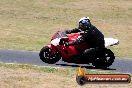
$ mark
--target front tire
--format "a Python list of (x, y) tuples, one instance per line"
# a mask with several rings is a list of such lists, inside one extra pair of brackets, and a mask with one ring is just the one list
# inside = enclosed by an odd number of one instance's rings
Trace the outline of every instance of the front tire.
[(41, 60), (46, 63), (51, 64), (53, 64), (60, 60), (61, 58), (60, 54), (57, 52), (56, 52), (51, 55), (51, 50), (48, 46), (44, 46), (46, 47), (43, 47), (40, 51), (39, 55)]
[(111, 66), (114, 61), (115, 57), (113, 52), (109, 49), (106, 48), (104, 51), (105, 55), (102, 57), (99, 52), (98, 54), (97, 52), (96, 57), (92, 63), (92, 65), (96, 67), (97, 68), (106, 68), (110, 66)]

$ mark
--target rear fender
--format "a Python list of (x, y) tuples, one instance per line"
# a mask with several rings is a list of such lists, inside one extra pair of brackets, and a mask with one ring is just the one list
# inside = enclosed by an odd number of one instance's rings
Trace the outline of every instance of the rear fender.
[(105, 47), (116, 45), (120, 44), (119, 43), (119, 40), (118, 39), (110, 38), (104, 38), (105, 42)]

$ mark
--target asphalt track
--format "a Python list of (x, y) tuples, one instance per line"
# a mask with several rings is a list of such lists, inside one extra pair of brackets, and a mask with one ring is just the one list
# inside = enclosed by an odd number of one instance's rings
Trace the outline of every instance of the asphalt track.
[[(79, 65), (77, 64), (71, 63), (67, 63), (60, 60), (60, 61), (55, 64), (47, 64), (43, 62), (39, 59), (39, 55), (38, 54), (39, 52), (24, 51), (10, 50), (4, 49), (0, 49), (0, 62), (9, 63), (13, 63), (28, 64), (40, 66), (44, 66), (59, 67), (66, 67), (64, 68), (70, 67), (74, 68), (75, 67), (79, 67)], [(119, 72), (128, 73), (132, 73), (132, 60), (129, 59), (116, 57), (115, 61), (108, 69), (100, 69), (102, 70), (109, 70)], [(84, 66), (88, 69), (101, 70), (99, 69), (97, 69), (93, 67), (90, 65), (82, 65)]]

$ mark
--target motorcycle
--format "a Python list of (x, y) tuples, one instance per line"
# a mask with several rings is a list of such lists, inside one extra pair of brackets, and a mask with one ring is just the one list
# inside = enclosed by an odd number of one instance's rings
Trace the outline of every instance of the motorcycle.
[(50, 64), (54, 64), (60, 60), (61, 58), (62, 60), (62, 61), (70, 63), (83, 64), (87, 64), (92, 63), (93, 66), (97, 68), (106, 68), (110, 66), (111, 66), (114, 61), (115, 57), (113, 52), (109, 49), (106, 47), (120, 44), (118, 39), (110, 38), (104, 38), (105, 42), (105, 48), (106, 46), (105, 50), (104, 51), (105, 55), (102, 57), (100, 54), (102, 53), (99, 51), (95, 53), (94, 52), (94, 57), (87, 58), (82, 55), (81, 53), (86, 49), (92, 48), (88, 44), (84, 43), (78, 45), (70, 46), (66, 46), (66, 42), (73, 42), (82, 35), (80, 34), (82, 33), (76, 33), (68, 35), (64, 32), (59, 31), (55, 32), (51, 39), (51, 43), (46, 46), (43, 47), (40, 51), (39, 55), (41, 60), (46, 63)]

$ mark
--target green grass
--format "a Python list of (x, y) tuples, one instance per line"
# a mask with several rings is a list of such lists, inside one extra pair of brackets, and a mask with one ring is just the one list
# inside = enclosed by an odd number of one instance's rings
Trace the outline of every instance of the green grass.
[[(37, 66), (26, 64), (12, 64), (0, 63), (0, 68), (10, 69), (11, 71), (11, 69), (14, 70), (19, 70), (24, 71), (25, 70), (33, 72), (44, 73), (50, 73), (48, 74), (52, 73), (58, 75), (66, 76), (69, 77), (77, 75), (76, 74), (76, 69), (72, 68), (63, 68), (49, 67), (44, 66), (40, 67), (42, 66)], [(91, 70), (90, 72), (92, 72)]]
[[(44, 87), (53, 88), (51, 87), (58, 88), (68, 88), (66, 87), (72, 88), (76, 88), (80, 87), (77, 83), (76, 82), (77, 68), (64, 68), (46, 67), (42, 67), (29, 65), (23, 64), (10, 64), (0, 63), (0, 88), (33, 88)], [(111, 86), (111, 88), (118, 87), (122, 86), (120, 87), (130, 88), (128, 87), (132, 86), (130, 82), (129, 84), (121, 84), (123, 85), (117, 84), (94, 84), (90, 84), (82, 86), (80, 86), (83, 88), (91, 87), (91, 86), (95, 88), (95, 87), (99, 87), (104, 88)], [(87, 70), (86, 74), (117, 74), (115, 73), (119, 74), (120, 73), (109, 71), (103, 70), (105, 71), (99, 70)]]
[(132, 17), (132, 4), (131, 6), (132, 1), (130, 0), (91, 0), (81, 0), (83, 1), (77, 0), (0, 0), (0, 48), (12, 49), (23, 50), (38, 51), (44, 46), (42, 45), (46, 45), (51, 42), (50, 41), (51, 36), (52, 36), (55, 31), (60, 30), (71, 29), (77, 27), (77, 23), (80, 18), (84, 16), (88, 16), (90, 17), (93, 24), (103, 32), (106, 37), (112, 37), (117, 38), (121, 41), (120, 42), (119, 46), (114, 47), (111, 49), (115, 52), (116, 56), (127, 57), (132, 57), (132, 21), (131, 23)]
[[(48, 67), (42, 66), (44, 67), (38, 66), (37, 66), (26, 64), (11, 64), (1, 63), (0, 61), (0, 68), (6, 68), (16, 70), (27, 70), (35, 72), (46, 73), (54, 73), (60, 75), (71, 76), (75, 76), (77, 74), (78, 70), (78, 68), (61, 68), (57, 67), (59, 68), (52, 67)], [(92, 70), (84, 69), (86, 70), (86, 74), (116, 74), (114, 73), (118, 74), (119, 72), (110, 71), (106, 70), (102, 71), (104, 70)]]

